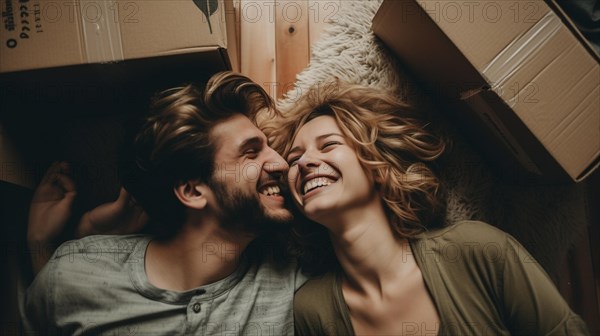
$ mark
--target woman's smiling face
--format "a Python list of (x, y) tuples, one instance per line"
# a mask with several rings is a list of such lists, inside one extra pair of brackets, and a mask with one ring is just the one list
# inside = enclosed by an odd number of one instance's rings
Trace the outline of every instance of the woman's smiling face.
[(300, 128), (286, 157), (290, 167), (288, 178), (291, 194), (296, 204), (307, 217), (322, 224), (328, 217), (341, 215), (344, 210), (359, 208), (369, 203), (376, 194), (372, 178), (364, 170), (353, 146), (344, 135), (334, 118), (330, 116), (319, 116), (309, 121)]

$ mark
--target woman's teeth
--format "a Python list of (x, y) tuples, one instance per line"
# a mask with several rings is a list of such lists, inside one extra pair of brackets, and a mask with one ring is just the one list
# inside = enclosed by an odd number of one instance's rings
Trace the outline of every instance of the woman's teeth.
[(309, 191), (310, 191), (319, 187), (331, 185), (329, 184), (333, 183), (333, 182), (326, 178), (315, 178), (305, 183), (303, 190), (304, 195), (305, 194)]

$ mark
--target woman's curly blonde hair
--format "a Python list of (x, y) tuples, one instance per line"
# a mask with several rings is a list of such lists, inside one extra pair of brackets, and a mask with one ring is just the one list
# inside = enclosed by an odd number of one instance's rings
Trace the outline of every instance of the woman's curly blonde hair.
[[(319, 116), (332, 116), (350, 143), (354, 145), (357, 155), (365, 170), (372, 173), (378, 191), (383, 201), (394, 232), (401, 238), (411, 238), (425, 230), (429, 226), (442, 223), (445, 212), (445, 200), (442, 196), (442, 188), (440, 182), (426, 162), (431, 162), (441, 156), (446, 146), (444, 141), (429, 131), (429, 125), (423, 122), (420, 115), (409, 106), (390, 93), (368, 87), (332, 81), (314, 86), (296, 102), (294, 106), (281, 117), (261, 120), (261, 126), (273, 148), (286, 157), (300, 128), (309, 121)], [(312, 236), (316, 228), (308, 229), (306, 224), (298, 223), (296, 230), (303, 237)]]

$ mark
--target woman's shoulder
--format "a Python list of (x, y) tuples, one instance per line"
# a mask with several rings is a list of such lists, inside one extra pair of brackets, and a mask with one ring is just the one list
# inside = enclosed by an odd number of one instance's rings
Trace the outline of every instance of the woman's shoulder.
[[(453, 223), (452, 225), (442, 228), (425, 232), (417, 236), (412, 242), (412, 248), (415, 253), (424, 257), (427, 255), (440, 257), (444, 260), (448, 259), (450, 267), (456, 267), (456, 263), (458, 259), (468, 262), (472, 262), (478, 260), (485, 263), (492, 259), (498, 261), (507, 255), (507, 253), (514, 249), (514, 239), (507, 233), (489, 224), (479, 221), (466, 220)], [(467, 257), (469, 258), (462, 258), (458, 256)], [(499, 261), (496, 265), (500, 265)]]
[(335, 273), (331, 272), (326, 273), (326, 274), (310, 278), (307, 282), (298, 289), (295, 295), (294, 304), (295, 309), (299, 308), (302, 309), (313, 310), (317, 307), (322, 307), (325, 305), (331, 305), (333, 296), (335, 291)]
[(424, 232), (415, 238), (420, 239), (443, 240), (449, 242), (465, 243), (472, 242), (504, 242), (509, 235), (500, 229), (482, 221), (470, 220), (462, 220), (442, 228)]
[(296, 292), (294, 300), (294, 313), (295, 333), (298, 335), (330, 335), (347, 334), (345, 326), (336, 305), (338, 301), (337, 292), (336, 273), (330, 272), (322, 276), (316, 277), (309, 280)]

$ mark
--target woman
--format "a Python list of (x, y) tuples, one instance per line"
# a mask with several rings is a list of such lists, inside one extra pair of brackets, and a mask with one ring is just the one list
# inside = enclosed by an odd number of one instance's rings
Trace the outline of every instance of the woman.
[(513, 237), (484, 223), (467, 220), (441, 229), (444, 211), (440, 182), (424, 163), (433, 161), (444, 152), (445, 143), (431, 134), (410, 108), (389, 95), (370, 88), (341, 84), (315, 87), (299, 100), (283, 120), (268, 120), (265, 129), (275, 147), (289, 162), (289, 192), (302, 214), (311, 220), (297, 225), (300, 247), (300, 259), (306, 270), (318, 276), (298, 290), (295, 300), (295, 329), (299, 335), (401, 334), (422, 335), (426, 334), (491, 335), (525, 334), (530, 335), (554, 334), (559, 335), (587, 333), (585, 325), (569, 308), (543, 270)]

